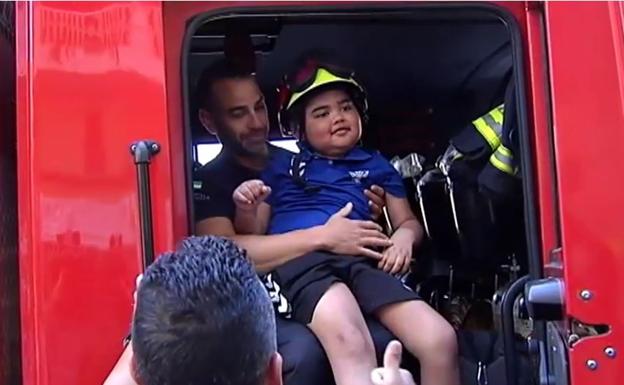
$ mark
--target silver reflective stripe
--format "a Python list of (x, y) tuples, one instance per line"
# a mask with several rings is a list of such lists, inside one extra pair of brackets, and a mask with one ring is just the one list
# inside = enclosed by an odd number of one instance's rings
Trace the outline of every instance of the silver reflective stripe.
[(494, 153), (490, 156), (490, 162), (493, 166), (502, 171), (513, 176), (517, 174), (517, 168), (514, 161), (513, 155), (510, 150), (501, 144)]
[(496, 122), (496, 121), (491, 114), (490, 112), (482, 117), (491, 128), (495, 131), (497, 136), (500, 137), (502, 134), (502, 123), (500, 123)]

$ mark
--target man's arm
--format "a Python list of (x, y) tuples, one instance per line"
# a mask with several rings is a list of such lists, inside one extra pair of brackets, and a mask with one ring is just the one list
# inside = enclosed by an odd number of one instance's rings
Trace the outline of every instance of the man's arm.
[(295, 231), (283, 234), (269, 235), (246, 235), (236, 234), (233, 224), (227, 217), (215, 217), (202, 220), (196, 224), (196, 235), (216, 235), (230, 238), (242, 248), (247, 250), (249, 256), (253, 261), (257, 270), (261, 273), (270, 271), (296, 257), (322, 248), (319, 232), (318, 228)]
[(267, 235), (237, 235), (231, 220), (226, 217), (213, 217), (197, 222), (195, 231), (197, 235), (216, 235), (230, 238), (247, 251), (259, 272), (268, 272), (295, 258), (307, 253), (318, 250), (325, 250), (339, 254), (354, 255), (361, 255), (380, 260), (381, 254), (371, 249), (379, 247), (383, 248), (392, 245), (391, 241), (381, 232), (380, 226), (373, 222), (353, 220), (346, 218), (352, 208), (352, 204), (349, 204), (331, 217), (326, 224), (302, 230), (298, 230), (283, 234)]

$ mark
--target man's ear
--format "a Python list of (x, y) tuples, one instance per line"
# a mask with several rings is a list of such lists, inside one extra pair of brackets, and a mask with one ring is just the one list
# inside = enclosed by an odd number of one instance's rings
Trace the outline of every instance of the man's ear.
[(204, 128), (211, 134), (217, 136), (217, 133), (216, 133), (213, 115), (208, 110), (201, 108), (200, 108), (198, 113), (199, 117), (199, 119)]
[(283, 385), (282, 372), (282, 359), (281, 355), (277, 352), (275, 352), (270, 359), (265, 376), (264, 385)]

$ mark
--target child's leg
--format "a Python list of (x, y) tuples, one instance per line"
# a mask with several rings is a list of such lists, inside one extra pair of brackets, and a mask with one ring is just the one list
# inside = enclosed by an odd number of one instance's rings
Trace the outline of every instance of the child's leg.
[(377, 309), (376, 314), (382, 323), (392, 331), (395, 336), (401, 340), (408, 350), (419, 359), (421, 368), (421, 385), (460, 385), (459, 375), (457, 341), (455, 332), (449, 323), (424, 301), (412, 300), (387, 305)]
[(322, 296), (315, 307), (311, 321), (308, 325), (320, 341), (329, 359), (337, 385), (371, 385), (370, 373), (376, 366), (375, 352), (373, 342), (358, 304), (347, 286), (342, 283), (334, 283)]

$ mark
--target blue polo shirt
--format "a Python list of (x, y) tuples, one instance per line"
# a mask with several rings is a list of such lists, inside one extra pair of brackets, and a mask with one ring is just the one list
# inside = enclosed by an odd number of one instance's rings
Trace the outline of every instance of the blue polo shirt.
[[(389, 194), (402, 198), (407, 196), (401, 177), (388, 161), (378, 152), (356, 147), (339, 159), (329, 159), (317, 153), (305, 143), (300, 143), (300, 160), (296, 171), (294, 167), (296, 154), (282, 152), (275, 156), (261, 175), (262, 181), (272, 188), (272, 192), (267, 199), (267, 203), (273, 207), (268, 232), (270, 234), (277, 234), (299, 229), (303, 229), (323, 224), (334, 214), (349, 202), (353, 203), (353, 209), (348, 218), (364, 220), (370, 220), (368, 200), (363, 191), (374, 184), (381, 186)], [(291, 173), (298, 173), (304, 183), (298, 183)]]

